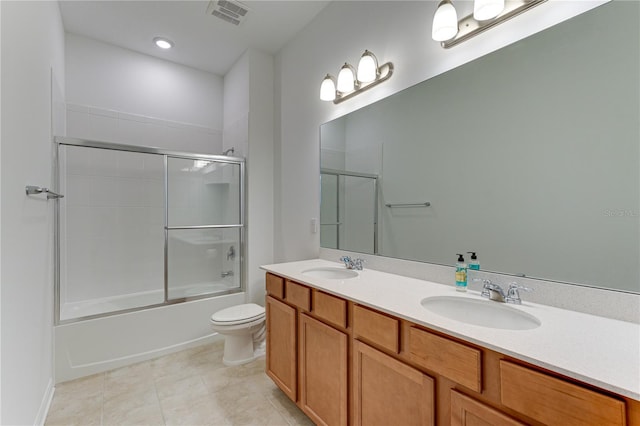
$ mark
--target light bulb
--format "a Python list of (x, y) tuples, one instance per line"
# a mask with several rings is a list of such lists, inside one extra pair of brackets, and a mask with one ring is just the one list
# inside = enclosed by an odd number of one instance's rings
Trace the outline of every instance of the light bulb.
[(488, 20), (494, 18), (500, 14), (504, 9), (504, 0), (474, 0), (474, 10), (473, 14), (474, 18), (479, 21)]
[(342, 93), (346, 93), (351, 92), (355, 89), (355, 74), (352, 66), (346, 63), (345, 63), (341, 69), (338, 75), (337, 84), (337, 90)]
[(452, 39), (458, 33), (458, 21), (457, 12), (450, 0), (442, 0), (439, 4), (433, 18), (432, 35), (433, 40), (438, 41), (444, 41)]
[(169, 40), (165, 38), (159, 37), (157, 37), (153, 40), (157, 47), (164, 49), (168, 49), (172, 48), (174, 44)]
[(357, 78), (359, 82), (366, 83), (373, 82), (377, 78), (378, 72), (378, 66), (376, 57), (372, 53), (367, 50), (365, 50), (359, 62), (357, 72)]
[(334, 78), (328, 74), (323, 80), (321, 84), (320, 93), (320, 99), (324, 101), (331, 101), (335, 100), (336, 96), (336, 88)]

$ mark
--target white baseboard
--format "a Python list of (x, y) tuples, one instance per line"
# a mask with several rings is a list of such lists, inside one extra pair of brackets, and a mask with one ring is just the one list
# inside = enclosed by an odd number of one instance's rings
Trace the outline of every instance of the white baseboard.
[(35, 420), (33, 424), (37, 426), (43, 426), (46, 420), (47, 415), (51, 405), (55, 390), (53, 383), (53, 378), (50, 378), (42, 400)]

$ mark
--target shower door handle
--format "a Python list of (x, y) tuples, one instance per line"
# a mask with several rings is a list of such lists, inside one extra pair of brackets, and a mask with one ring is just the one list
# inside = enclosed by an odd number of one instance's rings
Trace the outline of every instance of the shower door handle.
[(46, 193), (47, 195), (47, 199), (57, 199), (62, 198), (65, 196), (64, 195), (56, 193), (52, 191), (47, 188), (35, 186), (28, 185), (25, 187), (25, 191), (27, 195), (33, 195), (42, 193)]

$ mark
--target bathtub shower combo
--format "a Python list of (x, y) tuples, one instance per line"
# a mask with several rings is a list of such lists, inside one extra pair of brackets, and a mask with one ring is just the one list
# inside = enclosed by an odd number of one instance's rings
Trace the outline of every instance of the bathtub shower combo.
[[(244, 158), (174, 152), (153, 148), (56, 137), (58, 187), (65, 197), (57, 203), (55, 321), (57, 382), (81, 376), (168, 351), (177, 346), (198, 341), (212, 334), (208, 326), (208, 318), (214, 311), (244, 302)], [(186, 323), (198, 322), (190, 327)]]

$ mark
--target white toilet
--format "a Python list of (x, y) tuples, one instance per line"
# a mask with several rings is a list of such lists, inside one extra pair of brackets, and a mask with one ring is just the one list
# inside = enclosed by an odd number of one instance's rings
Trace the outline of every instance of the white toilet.
[(223, 363), (230, 366), (243, 364), (251, 361), (265, 353), (265, 336), (266, 332), (265, 319), (265, 308), (256, 304), (250, 303), (230, 307), (219, 311), (213, 314), (210, 320), (212, 329), (225, 337)]

